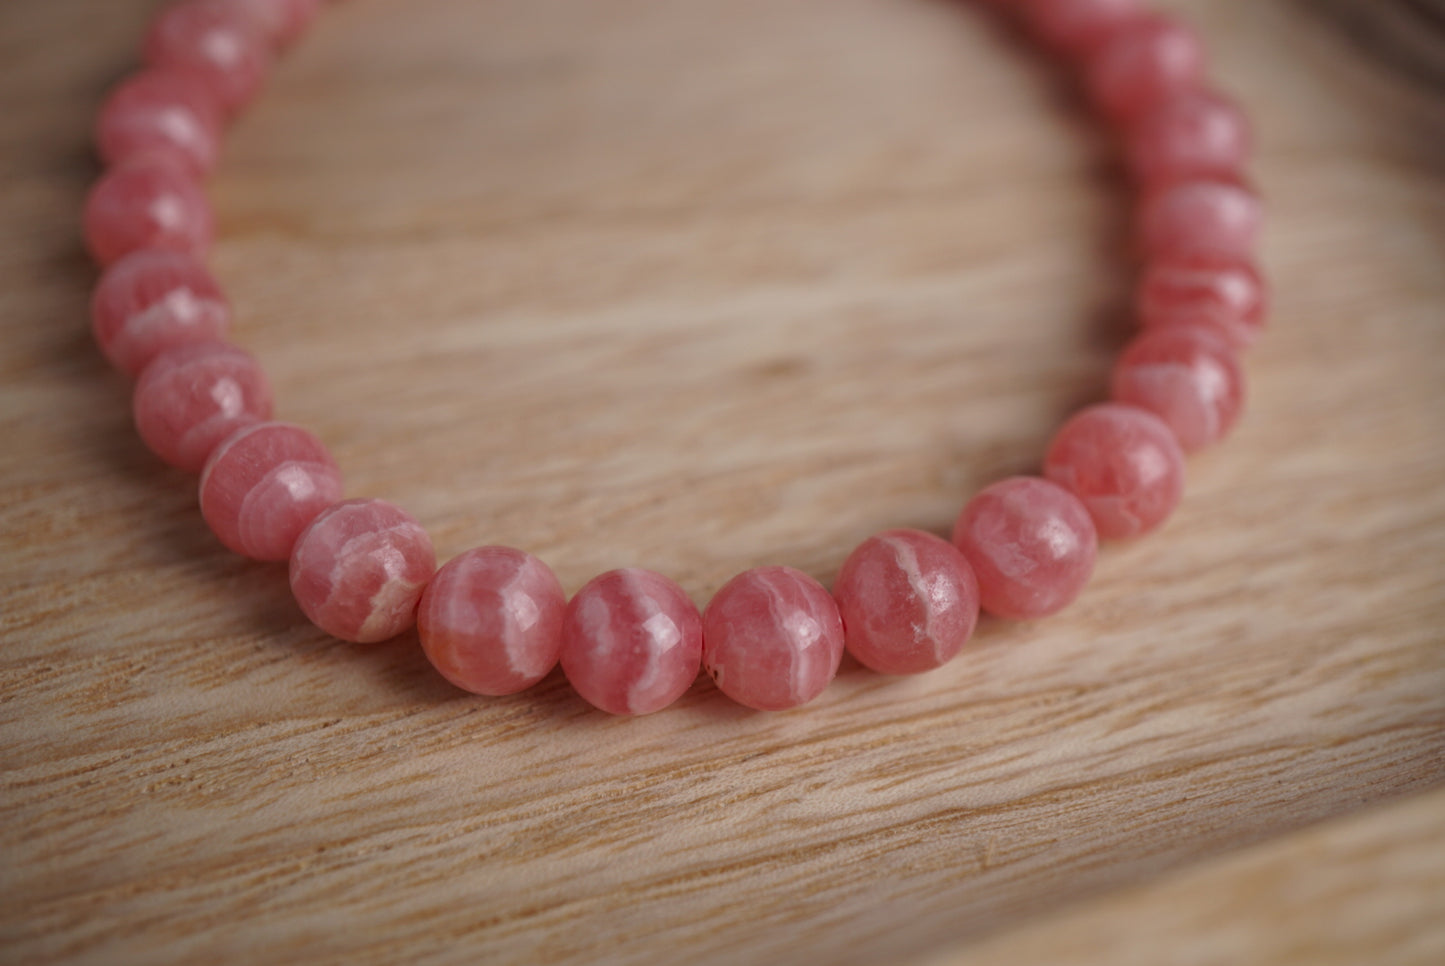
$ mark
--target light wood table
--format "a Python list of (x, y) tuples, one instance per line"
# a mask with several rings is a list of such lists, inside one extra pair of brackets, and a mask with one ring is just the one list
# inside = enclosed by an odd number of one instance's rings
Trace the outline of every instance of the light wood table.
[[(133, 66), (150, 0), (10, 0), (0, 6), (0, 387), (0, 960), (16, 963), (877, 963), (1067, 959), (1106, 932), (1119, 961), (1304, 959), (1321, 925), (1346, 930), (1371, 962), (1406, 961), (1440, 947), (1445, 723), (1445, 122), (1437, 99), (1362, 51), (1310, 3), (1237, 0), (1179, 3), (1211, 39), (1222, 84), (1246, 101), (1260, 129), (1259, 177), (1271, 210), (1265, 257), (1277, 290), (1272, 332), (1250, 357), (1251, 410), (1229, 443), (1192, 461), (1186, 505), (1159, 535), (1107, 549), (1087, 594), (1065, 614), (1039, 623), (985, 622), (974, 647), (945, 669), (917, 680), (884, 680), (849, 663), (819, 701), (792, 714), (747, 714), (704, 683), (666, 714), (618, 721), (589, 710), (556, 674), (534, 692), (496, 701), (459, 694), (430, 671), (411, 637), (373, 648), (341, 645), (306, 625), (289, 598), (284, 569), (234, 559), (203, 528), (191, 479), (158, 465), (130, 432), (127, 388), (88, 344), (87, 297), (94, 280), (76, 231), (92, 162), (87, 132), (104, 88)], [(644, 565), (673, 575), (700, 601), (742, 567), (785, 562), (829, 581), (850, 546), (886, 525), (946, 530), (964, 498), (991, 479), (1032, 469), (1061, 417), (1099, 395), (1128, 327), (1127, 199), (1104, 140), (1043, 63), (967, 5), (934, 0), (352, 0), (336, 4), (233, 133), (212, 189), (222, 230), (213, 261), (239, 312), (235, 336), (268, 366), (284, 418), (312, 427), (334, 449), (353, 493), (396, 500), (429, 526), (443, 558), (484, 542), (523, 546), (552, 563), (569, 590), (611, 566)], [(1319, 883), (1305, 916), (1291, 893), (1258, 882)]]

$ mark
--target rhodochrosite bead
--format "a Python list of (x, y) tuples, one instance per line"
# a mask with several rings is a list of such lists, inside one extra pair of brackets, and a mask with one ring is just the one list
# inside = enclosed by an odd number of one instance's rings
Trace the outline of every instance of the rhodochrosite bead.
[(735, 701), (758, 710), (782, 710), (803, 705), (821, 693), (837, 672), (844, 649), (844, 632), (837, 606), (826, 590), (809, 576), (789, 567), (760, 567), (739, 574), (718, 591), (703, 613), (704, 665), (721, 691)]
[(285, 560), (290, 556), (297, 537), (323, 509), (341, 499), (342, 486), (339, 469), (321, 442), (309, 432), (290, 424), (267, 422), (242, 428), (222, 442), (210, 456), (200, 479), (200, 503), (204, 519), (224, 545), (236, 552), (258, 560)]
[(288, 46), (299, 40), (320, 13), (324, 0), (202, 0), (209, 6), (221, 9), (230, 16), (250, 22), (269, 42), (278, 47)]
[(175, 70), (148, 69), (122, 82), (108, 97), (98, 116), (96, 139), (101, 159), (111, 165), (149, 155), (165, 155), (195, 175), (204, 175), (213, 168), (218, 158), (222, 135), (222, 117), (218, 103), (191, 76)]
[(1017, 4), (1029, 29), (1045, 47), (1071, 55), (1087, 54), (1096, 49), (1120, 28), (1145, 16), (1138, 0), (1018, 0)]
[(222, 340), (229, 326), (231, 310), (217, 282), (198, 259), (185, 253), (148, 249), (132, 253), (113, 264), (103, 275), (92, 298), (92, 323), (95, 340), (111, 364), (130, 375), (136, 375), (161, 352), (188, 343)]
[(1152, 413), (1132, 406), (1108, 403), (1088, 407), (1070, 418), (1054, 437), (1045, 457), (1045, 476), (1075, 493), (1087, 507), (1101, 538), (1117, 539), (1137, 536), (1157, 528), (1171, 515), (1182, 497), (1184, 481), (1184, 455), (1169, 426)]
[(1258, 197), (1242, 184), (1227, 180), (1200, 180), (1175, 183), (1151, 193), (1143, 200), (1139, 216), (1140, 250), (1150, 257), (1178, 257), (1203, 255), (1241, 259), (1250, 257), (1255, 249), (1261, 224), (1261, 208)]
[(435, 569), (435, 554), (428, 533), (407, 513), (384, 500), (358, 499), (335, 504), (322, 511), (298, 538), (290, 559), (290, 583), (294, 597), (309, 620), (331, 635), (355, 643), (373, 643), (389, 639), (412, 628), (422, 591)]
[(1243, 348), (1253, 343), (1263, 329), (1267, 302), (1265, 283), (1255, 266), (1247, 258), (1211, 253), (1162, 256), (1147, 265), (1138, 289), (1137, 310), (1141, 324), (1148, 328), (1163, 328), (1205, 326), (1213, 330), (1235, 347)]
[(429, 660), (444, 677), (459, 688), (478, 694), (498, 696), (520, 692), (541, 680), (556, 666), (562, 642), (562, 626), (567, 603), (563, 588), (551, 570), (538, 558), (509, 547), (482, 547), (465, 552), (444, 565), (431, 580), (422, 597), (417, 619), (420, 642)]
[(1233, 427), (1242, 408), (1245, 391), (1243, 372), (1231, 348), (1211, 330), (1193, 326), (1171, 326), (1147, 331), (1130, 343), (1117, 363), (1112, 376), (1112, 396), (1116, 401), (1146, 409), (1160, 417), (1169, 427), (1185, 452), (1194, 452), (1221, 440)]
[(198, 0), (184, 0), (163, 10), (153, 21), (145, 41), (145, 58), (150, 65), (182, 70), (194, 75), (228, 112), (234, 112), (251, 100), (261, 87), (270, 64), (270, 52), (262, 32), (252, 20), (227, 7)]
[(641, 715), (661, 710), (676, 701), (698, 676), (702, 651), (702, 621), (696, 607), (679, 585), (661, 575), (641, 569), (615, 570), (593, 579), (576, 594), (567, 608), (560, 661), (569, 682), (582, 697), (603, 711), (619, 715)]
[(1217, 176), (1232, 177), (1248, 162), (1251, 136), (1247, 119), (1231, 101), (1213, 92), (1200, 90), (1177, 93), (1143, 114), (1126, 134), (1126, 152), (1135, 176), (1146, 182)]
[(934, 535), (915, 530), (889, 530), (867, 539), (849, 555), (832, 589), (844, 624), (847, 651), (866, 667), (884, 674), (911, 674), (936, 669), (955, 657), (974, 631), (980, 609), (977, 580), (964, 556), (951, 544)]
[(245, 351), (223, 342), (185, 344), (158, 356), (143, 372), (134, 391), (133, 408), (137, 429), (148, 446), (167, 463), (190, 472), (199, 472), (218, 443), (243, 426), (271, 418), (272, 396), (268, 380), (257, 361)]
[(1118, 121), (1129, 121), (1172, 96), (1198, 86), (1204, 72), (1205, 58), (1202, 43), (1194, 31), (1183, 24), (1162, 17), (1153, 16), (1133, 21), (1110, 33), (1107, 38), (1089, 57), (1084, 66), (1084, 80), (1092, 101), (1107, 116)]
[(1092, 574), (1097, 554), (1097, 531), (1087, 509), (1077, 496), (1055, 483), (1035, 477), (1013, 477), (998, 482), (982, 490), (965, 506), (955, 526), (952, 539), (973, 568), (978, 581), (982, 609), (1002, 618), (1029, 619), (1054, 614), (1076, 599)]
[(210, 247), (214, 231), (212, 209), (198, 183), (178, 164), (158, 155), (147, 155), (112, 168), (98, 180), (88, 196), (84, 214), (85, 235), (90, 252), (101, 265), (107, 265), (132, 252), (149, 247), (204, 256)]

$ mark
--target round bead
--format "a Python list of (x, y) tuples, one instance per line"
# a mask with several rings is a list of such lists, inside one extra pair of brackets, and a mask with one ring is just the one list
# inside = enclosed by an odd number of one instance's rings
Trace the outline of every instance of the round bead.
[(185, 344), (223, 339), (229, 327), (231, 310), (217, 282), (198, 259), (185, 253), (144, 248), (117, 261), (104, 272), (92, 298), (92, 323), (95, 340), (111, 364), (127, 374), (136, 375), (161, 352)]
[(450, 561), (435, 574), (423, 595), (418, 613), (418, 628), (421, 644), (430, 662), (449, 682), (466, 691), (491, 697), (518, 693), (543, 679), (557, 663), (562, 643), (562, 627), (567, 604), (565, 592), (553, 572), (539, 559), (514, 548), (493, 546), (469, 550)]
[(1242, 408), (1245, 393), (1243, 373), (1232, 349), (1212, 331), (1195, 326), (1172, 326), (1146, 331), (1125, 348), (1112, 375), (1112, 399), (1147, 410), (1164, 420), (1185, 452), (1194, 452), (1220, 441), (1234, 426)]
[(1045, 457), (1045, 476), (1068, 489), (1082, 500), (1094, 521), (1099, 537), (1106, 539), (1131, 538), (1154, 530), (1168, 518), (1182, 498), (1184, 483), (1184, 455), (1170, 428), (1154, 413), (1129, 405), (1109, 403), (1090, 406), (1070, 418), (1054, 437)]
[(271, 419), (272, 397), (269, 382), (257, 361), (245, 351), (223, 342), (185, 344), (159, 355), (144, 371), (136, 386), (132, 405), (138, 431), (149, 448), (167, 463), (189, 472), (199, 472), (216, 446), (242, 426)]
[(1085, 55), (1096, 49), (1114, 33), (1128, 24), (1145, 16), (1139, 0), (1023, 0), (1019, 4), (1026, 25), (1043, 46), (1072, 56)]
[(803, 705), (821, 693), (836, 674), (844, 649), (844, 634), (838, 608), (826, 590), (814, 579), (792, 568), (772, 566), (752, 569), (736, 576), (719, 590), (703, 613), (704, 666), (722, 692), (739, 703), (758, 710), (783, 710)]
[(1212, 91), (1184, 91), (1169, 98), (1148, 111), (1131, 127), (1126, 136), (1126, 150), (1131, 168), (1140, 180), (1154, 183), (1204, 177), (1237, 177), (1247, 162), (1251, 148), (1251, 131), (1246, 117), (1231, 101)]
[(85, 205), (84, 224), (88, 248), (99, 264), (107, 266), (128, 253), (149, 247), (204, 256), (210, 247), (214, 231), (212, 210), (199, 184), (182, 167), (160, 155), (148, 155), (115, 167), (104, 174), (91, 190)]
[(847, 558), (832, 590), (844, 624), (846, 648), (861, 664), (883, 674), (916, 674), (938, 668), (957, 655), (974, 631), (979, 611), (978, 581), (966, 559), (952, 544), (934, 535), (915, 530), (889, 530), (864, 540)]
[(284, 560), (289, 558), (298, 536), (326, 507), (340, 500), (342, 489), (340, 470), (321, 442), (306, 430), (285, 423), (267, 422), (244, 427), (218, 445), (204, 467), (200, 483), (200, 503), (204, 519), (223, 544), (237, 553), (259, 560)]
[(658, 711), (672, 704), (689, 688), (699, 673), (702, 651), (702, 622), (697, 609), (680, 586), (664, 576), (640, 568), (607, 572), (589, 582), (574, 596), (567, 609), (560, 660), (563, 671), (579, 695), (598, 708), (615, 715), (641, 715)]
[(397, 636), (414, 626), (418, 602), (436, 564), (432, 542), (424, 529), (410, 515), (390, 503), (375, 499), (356, 499), (337, 503), (323, 510), (298, 538), (290, 559), (290, 584), (294, 597), (308, 618), (328, 634), (354, 643), (376, 643)]
[(172, 4), (155, 18), (145, 40), (145, 58), (150, 65), (188, 71), (195, 76), (228, 112), (234, 113), (253, 98), (263, 83), (270, 64), (270, 53), (265, 38), (253, 23), (235, 10), (197, 0)]
[(164, 155), (196, 176), (207, 174), (218, 160), (222, 135), (222, 120), (219, 106), (194, 77), (175, 70), (148, 69), (122, 82), (108, 97), (99, 114), (96, 135), (99, 153), (104, 162), (113, 165), (148, 155)]
[(1137, 308), (1141, 324), (1147, 328), (1208, 327), (1236, 348), (1244, 348), (1255, 342), (1264, 326), (1267, 304), (1266, 286), (1259, 272), (1248, 259), (1234, 256), (1205, 253), (1167, 256), (1152, 260), (1146, 267), (1138, 289)]
[(1056, 613), (1076, 599), (1092, 574), (1097, 554), (1097, 531), (1086, 507), (1072, 492), (1050, 481), (1034, 477), (1015, 477), (996, 482), (979, 493), (964, 507), (954, 528), (953, 541), (973, 568), (978, 581), (982, 609), (998, 617), (1020, 619), (1038, 618)]
[(1094, 103), (1103, 114), (1117, 121), (1129, 121), (1178, 92), (1197, 86), (1204, 73), (1205, 59), (1202, 43), (1194, 31), (1181, 23), (1161, 17), (1153, 16), (1133, 21), (1112, 32), (1107, 39), (1088, 59), (1084, 68), (1085, 84)]
[(288, 47), (302, 37), (320, 13), (325, 0), (203, 0), (207, 5), (219, 9), (236, 18), (244, 20), (253, 26), (268, 42), (277, 47)]
[(1238, 182), (1223, 180), (1198, 180), (1175, 183), (1147, 195), (1141, 205), (1139, 219), (1139, 245), (1142, 253), (1151, 258), (1170, 258), (1201, 255), (1242, 259), (1252, 256), (1258, 238), (1262, 218), (1260, 200), (1251, 190)]

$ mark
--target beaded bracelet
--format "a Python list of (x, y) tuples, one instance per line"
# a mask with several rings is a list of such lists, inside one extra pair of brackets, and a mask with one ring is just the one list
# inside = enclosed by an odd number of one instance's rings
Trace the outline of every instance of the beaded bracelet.
[(707, 669), (721, 691), (752, 709), (779, 710), (806, 704), (834, 678), (845, 649), (873, 671), (900, 675), (936, 669), (961, 651), (983, 610), (1005, 618), (1030, 619), (1058, 612), (1078, 596), (1094, 568), (1098, 539), (1131, 538), (1160, 526), (1182, 497), (1184, 455), (1222, 439), (1237, 419), (1244, 390), (1238, 354), (1263, 328), (1265, 290), (1251, 256), (1260, 224), (1260, 203), (1242, 175), (1251, 136), (1240, 110), (1204, 85), (1202, 44), (1192, 30), (1127, 0), (989, 0), (1079, 74), (1091, 106), (1118, 132), (1141, 195), (1136, 239), (1145, 264), (1135, 301), (1142, 329), (1113, 369), (1110, 402), (1087, 407), (1063, 424), (1047, 450), (1041, 477), (1011, 477), (985, 488), (964, 506), (949, 541), (917, 530), (890, 530), (865, 540), (846, 560), (831, 593), (805, 573), (779, 566), (748, 570), (724, 585), (701, 613), (676, 582), (644, 569), (613, 570), (587, 583), (569, 602), (554, 572), (534, 556), (505, 546), (471, 549), (438, 569), (430, 537), (409, 514), (379, 499), (342, 500), (341, 474), (322, 442), (302, 428), (271, 420), (272, 392), (253, 357), (225, 341), (231, 309), (201, 260), (211, 244), (214, 222), (200, 182), (215, 165), (225, 124), (258, 93), (274, 55), (299, 38), (323, 7), (323, 0), (185, 0), (163, 9), (147, 33), (144, 69), (117, 86), (101, 109), (96, 137), (106, 170), (88, 198), (84, 224), (90, 251), (105, 269), (92, 303), (95, 338), (111, 364), (136, 378), (133, 410), (141, 438), (163, 461), (200, 475), (199, 499), (204, 520), (228, 548), (258, 560), (289, 560), (291, 590), (307, 617), (329, 634), (353, 642), (385, 641), (415, 626), (428, 659), (454, 685), (485, 696), (515, 693), (539, 681), (558, 664), (585, 700), (613, 714), (645, 714), (669, 706)]

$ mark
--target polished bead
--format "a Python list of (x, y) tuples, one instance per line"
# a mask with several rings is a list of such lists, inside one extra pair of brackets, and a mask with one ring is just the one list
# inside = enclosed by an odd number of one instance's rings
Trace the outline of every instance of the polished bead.
[(1211, 329), (1236, 348), (1248, 347), (1257, 339), (1264, 326), (1267, 306), (1267, 293), (1263, 278), (1249, 259), (1230, 255), (1199, 253), (1161, 257), (1148, 262), (1138, 288), (1137, 307), (1140, 323), (1147, 329), (1202, 326)]
[(158, 155), (148, 155), (110, 169), (91, 189), (84, 210), (84, 229), (89, 250), (100, 265), (108, 265), (127, 254), (147, 247), (205, 256), (210, 247), (214, 229), (212, 209), (199, 184), (181, 166)]
[(1195, 452), (1219, 441), (1233, 428), (1244, 403), (1245, 387), (1243, 372), (1232, 348), (1211, 330), (1200, 327), (1180, 325), (1148, 330), (1135, 339), (1126, 349), (1116, 364), (1112, 378), (1112, 397), (1116, 401), (1149, 410), (1165, 421), (1185, 452)]
[(253, 98), (263, 83), (270, 64), (270, 52), (265, 38), (255, 24), (235, 11), (200, 0), (184, 0), (162, 10), (153, 21), (145, 41), (145, 57), (148, 64), (190, 72), (214, 95), (227, 112), (235, 113)]
[(718, 591), (704, 611), (704, 666), (722, 692), (739, 703), (758, 710), (782, 710), (803, 705), (821, 693), (836, 674), (844, 649), (844, 632), (837, 606), (824, 587), (807, 575), (787, 567), (770, 566), (752, 569), (736, 576)]
[(111, 364), (129, 375), (136, 375), (161, 352), (188, 343), (221, 340), (230, 326), (231, 310), (217, 282), (198, 259), (188, 254), (145, 248), (119, 259), (104, 272), (92, 299), (92, 329), (97, 343)]
[(982, 609), (1001, 618), (1030, 619), (1054, 614), (1076, 599), (1091, 576), (1097, 555), (1097, 531), (1086, 507), (1073, 493), (1055, 483), (1035, 477), (1011, 477), (981, 490), (963, 509), (953, 531), (953, 541), (971, 565), (978, 581)]
[(546, 677), (557, 663), (562, 643), (562, 629), (567, 602), (564, 590), (553, 572), (538, 558), (512, 548), (495, 546), (472, 549), (451, 560), (435, 574), (423, 595), (418, 613), (418, 632), (424, 652), (436, 669), (453, 685), (476, 694), (499, 696), (520, 692)]
[(112, 165), (151, 155), (164, 155), (181, 165), (191, 174), (200, 176), (210, 172), (218, 159), (222, 135), (222, 117), (219, 105), (204, 87), (191, 75), (176, 70), (147, 69), (129, 78), (116, 87), (106, 100), (98, 116), (96, 135), (99, 153), (103, 161)]
[(200, 504), (205, 520), (224, 545), (238, 553), (259, 560), (285, 560), (290, 556), (297, 537), (324, 508), (340, 500), (342, 489), (340, 470), (321, 442), (309, 432), (290, 424), (267, 422), (244, 427), (218, 445), (204, 467), (200, 482)]
[(1145, 16), (1140, 0), (1019, 0), (1018, 5), (1029, 30), (1043, 46), (1068, 55), (1082, 55), (1092, 52), (1124, 26)]
[(1045, 476), (1076, 494), (1088, 509), (1100, 539), (1119, 539), (1135, 537), (1158, 528), (1173, 512), (1182, 497), (1184, 485), (1184, 454), (1168, 425), (1150, 411), (1114, 402), (1090, 406), (1074, 415), (1060, 428), (1047, 451), (1044, 462)]
[(1169, 97), (1146, 112), (1130, 127), (1125, 136), (1126, 150), (1131, 169), (1141, 181), (1155, 183), (1205, 177), (1237, 178), (1247, 163), (1251, 148), (1251, 133), (1247, 119), (1235, 104), (1217, 93), (1201, 90), (1188, 90)]
[(1197, 34), (1187, 26), (1164, 17), (1153, 16), (1134, 21), (1111, 33), (1103, 44), (1089, 56), (1084, 66), (1084, 81), (1092, 101), (1104, 115), (1116, 121), (1126, 122), (1141, 116), (1144, 112), (1179, 92), (1196, 87), (1203, 76), (1205, 63), (1203, 46)]
[(661, 710), (676, 701), (698, 677), (702, 651), (702, 623), (697, 609), (680, 586), (664, 576), (640, 568), (607, 572), (589, 582), (574, 597), (567, 608), (560, 663), (570, 683), (585, 700), (602, 710), (615, 715), (641, 715)]
[(883, 674), (914, 674), (936, 669), (955, 657), (973, 633), (979, 613), (978, 581), (966, 559), (951, 543), (929, 533), (899, 529), (879, 533), (860, 544), (845, 561), (833, 589), (845, 629), (846, 650), (863, 665)]
[(149, 448), (166, 462), (185, 471), (199, 472), (218, 443), (245, 425), (271, 419), (272, 397), (269, 383), (256, 359), (238, 347), (218, 342), (183, 344), (156, 357), (144, 370), (134, 391), (133, 412), (139, 433)]
[(373, 643), (393, 638), (414, 626), (419, 598), (437, 566), (433, 545), (426, 531), (407, 512), (379, 499), (354, 499), (331, 505), (320, 513), (300, 535), (291, 554), (289, 571), (292, 594), (307, 617), (327, 634), (356, 643)]
[(1262, 218), (1260, 202), (1256, 194), (1243, 184), (1227, 180), (1196, 180), (1175, 183), (1146, 195), (1142, 202), (1139, 217), (1139, 246), (1142, 254), (1152, 259), (1202, 255), (1240, 259), (1252, 257), (1259, 235)]
[(202, 0), (209, 6), (221, 9), (233, 17), (249, 22), (275, 47), (287, 47), (299, 40), (313, 23), (324, 5), (324, 0)]

